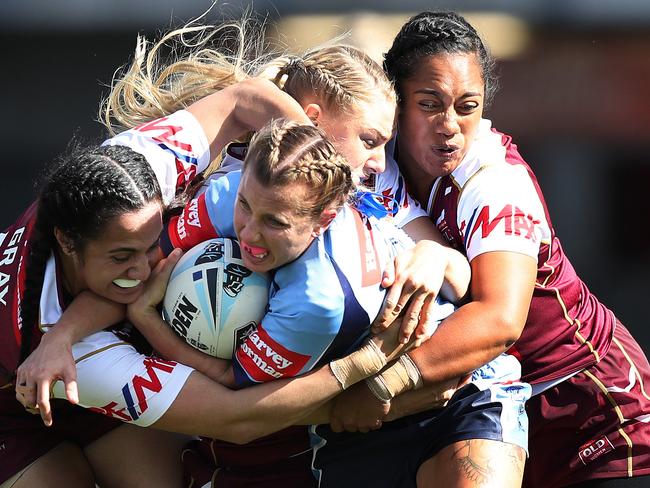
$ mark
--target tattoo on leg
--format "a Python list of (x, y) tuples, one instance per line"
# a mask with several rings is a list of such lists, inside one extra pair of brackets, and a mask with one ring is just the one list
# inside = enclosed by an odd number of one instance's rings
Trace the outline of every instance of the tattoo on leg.
[(490, 480), (494, 472), (485, 459), (482, 464), (476, 456), (472, 457), (472, 440), (465, 441), (453, 454), (452, 458), (456, 459), (456, 461), (459, 471), (464, 475), (467, 480), (474, 482), (476, 486), (485, 486)]

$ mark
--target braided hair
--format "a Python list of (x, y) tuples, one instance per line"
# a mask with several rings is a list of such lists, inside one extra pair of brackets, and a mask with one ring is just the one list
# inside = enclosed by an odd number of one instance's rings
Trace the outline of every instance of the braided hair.
[(495, 62), (474, 27), (461, 16), (454, 12), (437, 12), (425, 11), (409, 19), (396, 36), (390, 49), (384, 56), (384, 69), (400, 93), (400, 82), (413, 76), (422, 58), (443, 53), (475, 53), (479, 62), (485, 87), (485, 105), (489, 104), (497, 90), (497, 78), (495, 72)]
[(337, 152), (321, 130), (311, 125), (304, 125), (280, 119), (271, 122), (258, 131), (252, 140), (244, 163), (243, 172), (252, 171), (256, 178), (261, 184), (271, 186), (283, 186), (298, 182), (313, 189), (313, 199), (305, 204), (303, 208), (296, 209), (298, 213), (310, 215), (316, 221), (326, 208), (333, 204), (338, 208), (347, 201), (354, 187), (349, 165), (343, 156)]
[(394, 89), (380, 65), (358, 48), (344, 45), (335, 45), (312, 49), (301, 56), (287, 56), (276, 58), (260, 69), (259, 75), (272, 80), (281, 88), (299, 102), (309, 95), (317, 95), (326, 107), (338, 110), (352, 110), (360, 102), (372, 104), (380, 97), (395, 101), (396, 97)]
[(71, 148), (68, 153), (54, 162), (45, 174), (37, 199), (37, 211), (30, 251), (27, 260), (25, 290), (21, 305), (22, 336), (21, 356), (23, 360), (30, 353), (32, 332), (38, 321), (39, 305), (47, 259), (58, 246), (54, 233), (55, 228), (59, 229), (66, 237), (74, 252), (82, 252), (87, 241), (100, 238), (103, 230), (111, 219), (124, 213), (139, 210), (151, 202), (162, 202), (161, 190), (153, 170), (142, 155), (124, 146), (110, 146), (85, 148), (77, 145)]

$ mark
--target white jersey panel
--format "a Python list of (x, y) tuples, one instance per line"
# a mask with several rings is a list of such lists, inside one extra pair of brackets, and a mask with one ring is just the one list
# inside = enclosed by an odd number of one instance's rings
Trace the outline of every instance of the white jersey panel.
[(211, 162), (209, 144), (202, 127), (195, 117), (189, 111), (181, 110), (169, 116), (158, 119), (121, 133), (105, 141), (102, 145), (121, 145), (126, 146), (143, 155), (147, 160), (153, 169), (161, 187), (164, 202), (168, 204), (175, 196), (178, 189), (183, 187), (193, 179), (195, 175), (205, 170)]

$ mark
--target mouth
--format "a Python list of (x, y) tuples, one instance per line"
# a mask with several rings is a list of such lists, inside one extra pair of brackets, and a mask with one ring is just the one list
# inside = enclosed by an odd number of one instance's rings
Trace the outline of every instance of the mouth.
[(114, 281), (113, 279), (113, 284), (122, 289), (128, 290), (136, 287), (141, 284), (141, 280), (121, 279), (115, 279)]
[(371, 191), (374, 191), (376, 187), (376, 175), (377, 174), (373, 173), (368, 175), (363, 175), (360, 180), (359, 185)]
[(436, 154), (444, 159), (452, 159), (460, 153), (460, 147), (455, 145), (447, 144), (433, 146), (433, 150)]
[(253, 246), (243, 242), (240, 242), (241, 247), (244, 251), (246, 253), (252, 257), (257, 260), (261, 260), (268, 256), (268, 250), (265, 248)]

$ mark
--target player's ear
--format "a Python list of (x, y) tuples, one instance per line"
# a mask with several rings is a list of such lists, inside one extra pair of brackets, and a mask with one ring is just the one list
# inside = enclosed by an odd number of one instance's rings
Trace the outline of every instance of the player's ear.
[(320, 105), (316, 103), (308, 103), (304, 108), (306, 114), (311, 121), (315, 126), (318, 126), (322, 115), (323, 111)]
[(321, 214), (318, 223), (314, 227), (312, 233), (313, 236), (316, 237), (323, 234), (337, 215), (337, 210), (333, 208), (326, 208)]
[(58, 227), (54, 227), (54, 234), (58, 244), (61, 249), (63, 253), (69, 256), (75, 253), (74, 248), (71, 239), (67, 236)]

